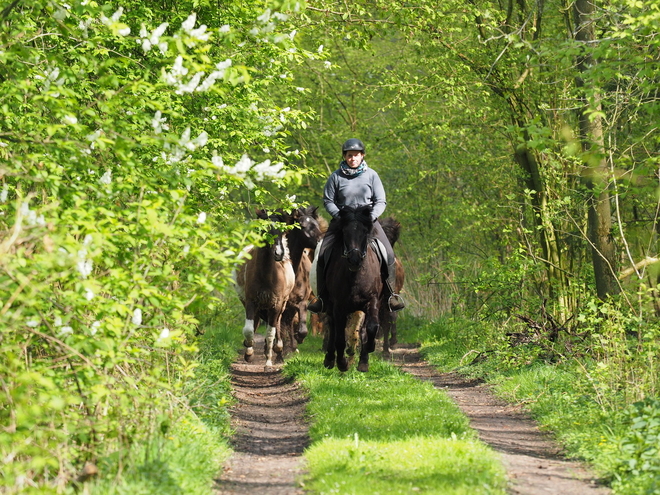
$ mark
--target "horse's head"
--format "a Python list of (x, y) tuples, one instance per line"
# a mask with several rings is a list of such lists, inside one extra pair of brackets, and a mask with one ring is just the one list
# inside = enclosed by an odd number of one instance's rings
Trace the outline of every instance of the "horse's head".
[(306, 208), (300, 208), (294, 211), (293, 216), (294, 219), (301, 232), (301, 239), (304, 247), (312, 249), (316, 248), (318, 242), (323, 235), (324, 231), (321, 225), (320, 218), (317, 211), (318, 207), (309, 206)]
[(368, 245), (373, 227), (373, 221), (371, 218), (372, 207), (369, 205), (354, 208), (350, 207), (344, 207), (340, 212), (341, 235), (343, 240), (343, 252), (342, 256), (347, 259), (350, 271), (358, 271), (361, 266), (363, 261), (367, 254)]
[(269, 213), (264, 210), (257, 210), (257, 215), (260, 219), (269, 221), (266, 233), (266, 238), (269, 245), (275, 261), (282, 261), (289, 257), (289, 253), (285, 232), (282, 227), (282, 224), (291, 224), (291, 215), (288, 216), (280, 211)]

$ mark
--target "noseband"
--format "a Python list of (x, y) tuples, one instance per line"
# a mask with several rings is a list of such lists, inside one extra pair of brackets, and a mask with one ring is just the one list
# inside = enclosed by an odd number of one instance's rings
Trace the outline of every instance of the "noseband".
[(367, 252), (366, 248), (362, 250), (355, 248), (348, 250), (345, 245), (344, 248), (342, 256), (343, 258), (347, 258), (354, 252), (358, 252), (359, 255), (361, 259), (365, 258), (367, 254)]

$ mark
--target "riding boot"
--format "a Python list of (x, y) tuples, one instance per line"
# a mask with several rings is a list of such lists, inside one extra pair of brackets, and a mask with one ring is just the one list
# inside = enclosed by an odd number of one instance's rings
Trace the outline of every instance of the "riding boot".
[(323, 255), (318, 259), (317, 266), (317, 289), (318, 293), (315, 300), (308, 304), (307, 308), (310, 312), (318, 314), (324, 312), (324, 304), (323, 300), (327, 298), (327, 293), (325, 283), (325, 269), (323, 261)]
[(405, 308), (405, 304), (404, 299), (400, 295), (395, 292), (396, 274), (396, 264), (392, 263), (391, 265), (388, 265), (388, 274), (386, 284), (388, 288), (390, 293), (390, 297), (388, 299), (388, 304), (390, 311), (397, 312)]

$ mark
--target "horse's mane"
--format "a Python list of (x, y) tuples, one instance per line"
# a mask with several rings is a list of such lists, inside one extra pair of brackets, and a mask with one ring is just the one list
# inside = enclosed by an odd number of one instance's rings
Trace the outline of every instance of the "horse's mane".
[(368, 227), (372, 227), (373, 223), (371, 218), (372, 206), (370, 205), (363, 206), (353, 207), (346, 206), (341, 209), (339, 215), (339, 222), (331, 222), (328, 230), (337, 234), (339, 234), (344, 225), (353, 221), (356, 221)]
[(380, 222), (386, 236), (390, 242), (392, 246), (399, 240), (400, 234), (401, 224), (396, 220), (392, 217), (386, 217), (388, 218), (381, 219)]

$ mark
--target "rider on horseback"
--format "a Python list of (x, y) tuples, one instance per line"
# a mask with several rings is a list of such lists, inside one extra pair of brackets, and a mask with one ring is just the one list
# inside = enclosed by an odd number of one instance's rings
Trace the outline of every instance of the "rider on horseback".
[[(373, 205), (372, 216), (374, 223), (373, 235), (385, 246), (387, 254), (387, 277), (385, 282), (390, 294), (388, 303), (391, 311), (399, 311), (405, 308), (405, 304), (402, 297), (394, 292), (395, 282), (395, 256), (391, 245), (377, 219), (384, 212), (386, 205), (385, 191), (379, 176), (373, 169), (369, 168), (364, 160), (365, 152), (364, 144), (359, 139), (351, 138), (342, 145), (343, 160), (337, 170), (331, 174), (325, 185), (324, 192), (324, 205), (329, 214), (333, 217), (333, 221), (338, 218), (340, 210), (346, 206), (356, 207), (366, 205)], [(325, 253), (331, 249), (334, 242), (334, 235), (331, 228), (325, 235), (318, 257), (317, 274), (317, 280), (318, 298), (308, 305), (308, 310), (315, 313), (319, 313), (324, 311), (323, 299), (327, 300), (327, 294), (325, 282)]]

